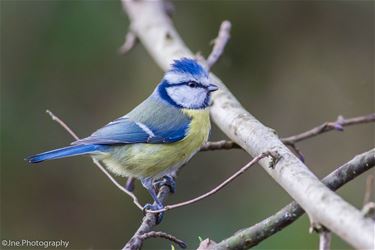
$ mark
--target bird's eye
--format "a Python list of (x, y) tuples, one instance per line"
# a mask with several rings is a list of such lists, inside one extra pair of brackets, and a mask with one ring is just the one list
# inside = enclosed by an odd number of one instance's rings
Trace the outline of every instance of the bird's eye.
[(189, 87), (194, 88), (198, 86), (198, 83), (194, 81), (190, 81), (188, 84)]

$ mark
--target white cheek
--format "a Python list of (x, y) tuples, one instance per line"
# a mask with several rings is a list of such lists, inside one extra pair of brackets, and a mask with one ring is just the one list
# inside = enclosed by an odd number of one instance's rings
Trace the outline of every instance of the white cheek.
[(207, 92), (202, 88), (192, 88), (184, 85), (182, 86), (171, 87), (167, 88), (167, 92), (171, 99), (179, 105), (185, 108), (202, 108), (202, 107), (205, 103)]

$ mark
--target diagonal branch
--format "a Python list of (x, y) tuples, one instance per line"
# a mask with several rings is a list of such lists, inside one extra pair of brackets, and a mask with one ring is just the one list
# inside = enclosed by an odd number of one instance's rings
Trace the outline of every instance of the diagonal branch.
[[(279, 139), (272, 130), (266, 127), (241, 106), (237, 100), (220, 80), (212, 74), (212, 81), (216, 82), (220, 88), (213, 96), (213, 105), (210, 112), (214, 121), (225, 134), (247, 151), (250, 155), (255, 156), (267, 151), (277, 151), (282, 157), (274, 170), (268, 167), (270, 160), (265, 158), (259, 162), (267, 173), (271, 175), (309, 214), (313, 219), (323, 225), (355, 247), (363, 249), (372, 247), (373, 239), (373, 228), (374, 224), (371, 220), (362, 216), (361, 212), (323, 185), (319, 180)], [(192, 53), (184, 43), (173, 26), (172, 22), (163, 9), (163, 1), (130, 1), (122, 0), (123, 6), (129, 17), (135, 33), (154, 59), (162, 69), (167, 70), (171, 62), (175, 59), (183, 57), (194, 57)]]
[[(215, 247), (215, 249), (247, 249), (254, 246), (283, 229), (291, 224), (304, 214), (305, 212), (301, 206), (296, 202), (294, 201), (276, 213), (251, 227), (244, 229), (237, 233), (218, 243)], [(371, 150), (356, 156), (351, 160), (338, 168), (325, 177), (322, 181), (326, 186), (332, 190), (337, 190), (345, 184), (375, 166), (375, 149), (371, 149)]]

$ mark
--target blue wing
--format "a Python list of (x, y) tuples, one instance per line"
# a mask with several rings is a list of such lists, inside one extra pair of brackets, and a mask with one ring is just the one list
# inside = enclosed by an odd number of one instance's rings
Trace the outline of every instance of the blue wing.
[(184, 139), (187, 133), (191, 119), (184, 114), (178, 109), (159, 100), (155, 96), (151, 96), (127, 115), (116, 120), (108, 124), (88, 137), (77, 141), (72, 144), (122, 144), (145, 143), (151, 143), (155, 144), (162, 143), (172, 143)]

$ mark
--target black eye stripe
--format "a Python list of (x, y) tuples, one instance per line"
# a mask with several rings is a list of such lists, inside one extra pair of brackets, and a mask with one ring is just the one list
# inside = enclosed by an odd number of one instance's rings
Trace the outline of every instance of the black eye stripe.
[[(189, 85), (189, 83), (193, 82), (191, 81), (187, 82), (182, 82), (173, 84), (169, 84), (171, 85), (165, 87), (169, 88), (170, 87), (183, 86), (183, 85), (191, 87)], [(200, 83), (194, 81), (194, 84), (195, 82), (196, 86), (193, 87), (195, 88), (203, 88), (207, 89), (207, 86), (204, 85)]]
[(200, 88), (198, 87), (202, 88), (206, 88), (205, 86), (195, 81), (188, 81), (190, 82), (186, 82), (185, 84), (190, 87), (195, 88)]

